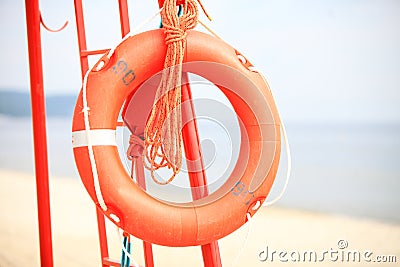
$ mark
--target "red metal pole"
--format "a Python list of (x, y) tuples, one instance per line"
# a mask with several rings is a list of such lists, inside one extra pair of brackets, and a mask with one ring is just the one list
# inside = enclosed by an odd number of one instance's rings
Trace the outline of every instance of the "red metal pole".
[(189, 163), (187, 163), (193, 200), (197, 200), (203, 198), (208, 195), (207, 181), (201, 154), (201, 149), (199, 141), (198, 130), (190, 87), (188, 83), (187, 73), (183, 73), (182, 84), (182, 112), (183, 120), (186, 124), (182, 127), (182, 135), (185, 152), (186, 157)]
[[(184, 73), (182, 76), (182, 111), (183, 121), (187, 123), (182, 128), (182, 136), (184, 147), (186, 157), (188, 161), (188, 172), (192, 193), (193, 200), (202, 198), (208, 195), (207, 181), (202, 159), (197, 123), (192, 98), (190, 87), (188, 80), (188, 74)], [(218, 243), (217, 241), (212, 242), (212, 243), (201, 246), (204, 265), (206, 267), (222, 267)], [(199, 163), (194, 165), (189, 163), (194, 161)]]
[(122, 38), (130, 32), (130, 27), (128, 9), (127, 0), (118, 0), (119, 8), (120, 20), (121, 30)]
[(40, 13), (38, 0), (25, 0), (28, 43), (30, 77), (31, 101), (33, 130), (35, 167), (37, 198), (39, 231), (40, 253), (41, 266), (49, 267), (53, 266), (52, 236), (51, 223), (48, 164), (46, 125), (45, 97), (44, 94), (42, 61), (41, 46), (40, 23)]
[(78, 41), (79, 50), (80, 54), (81, 70), (82, 80), (89, 68), (88, 59), (88, 55), (85, 54), (84, 51), (87, 51), (86, 37), (84, 19), (83, 9), (82, 4), (82, 0), (76, 0), (74, 1), (75, 11), (76, 25), (77, 29)]

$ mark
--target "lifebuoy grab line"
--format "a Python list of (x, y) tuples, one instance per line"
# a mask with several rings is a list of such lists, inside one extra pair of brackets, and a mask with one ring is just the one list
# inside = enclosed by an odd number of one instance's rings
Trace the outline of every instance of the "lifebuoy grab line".
[[(273, 115), (271, 125), (275, 125), (275, 140), (253, 140), (253, 150), (256, 143), (263, 146), (269, 143), (274, 144), (274, 154), (273, 167), (269, 170), (261, 193), (244, 207), (236, 206), (239, 210), (226, 212), (227, 208), (240, 198), (233, 198), (231, 194), (225, 193), (221, 198), (224, 202), (223, 207), (211, 207), (216, 202), (208, 205), (179, 207), (158, 201), (145, 193), (129, 178), (120, 160), (115, 147), (115, 135), (116, 119), (124, 99), (142, 83), (149, 73), (143, 66), (139, 69), (134, 68), (138, 78), (133, 82), (128, 91), (121, 81), (106, 80), (112, 78), (111, 66), (115, 66), (122, 59), (129, 56), (128, 51), (134, 51), (136, 57), (125, 59), (129, 64), (133, 64), (137, 61), (146, 66), (160, 65), (152, 68), (163, 68), (157, 60), (150, 57), (162, 58), (162, 32), (156, 30), (134, 36), (131, 40), (125, 39), (111, 54), (116, 56), (111, 58), (110, 53), (101, 58), (85, 76), (81, 93), (76, 106), (74, 115), (73, 130), (75, 139), (74, 154), (78, 169), (85, 186), (95, 203), (99, 205), (106, 216), (113, 220), (119, 227), (139, 238), (157, 244), (171, 246), (179, 246), (200, 245), (225, 236), (239, 227), (246, 221), (238, 215), (243, 211), (243, 215), (249, 219), (261, 205), (269, 191), (276, 174), (280, 152), (280, 120), (268, 85), (260, 73), (254, 76), (255, 70), (249, 62), (235, 50), (222, 41), (218, 41), (206, 34), (192, 31), (188, 36), (194, 46), (196, 60), (201, 60), (202, 55), (197, 50), (213, 44), (218, 49), (223, 49), (221, 55), (230, 64), (250, 80), (258, 82), (256, 87), (248, 85), (253, 92), (257, 88), (264, 93), (262, 99), (269, 108), (256, 106), (256, 111), (249, 109), (250, 116), (259, 116), (265, 109)], [(150, 48), (155, 55), (145, 55), (143, 59), (136, 58), (142, 56), (137, 50), (143, 52)], [(215, 56), (212, 51), (207, 51), (206, 61)], [(258, 125), (258, 131), (269, 122), (261, 121)], [(231, 95), (239, 106), (245, 108), (238, 98)], [(116, 163), (105, 166), (96, 164), (96, 159), (102, 163)], [(160, 225), (152, 223), (155, 216), (159, 216), (158, 221)], [(252, 178), (246, 177), (246, 186), (250, 185)], [(125, 41), (131, 45), (138, 46), (127, 49), (127, 44), (122, 45)], [(106, 103), (109, 113), (101, 112)], [(248, 121), (247, 115), (241, 110), (241, 116)], [(204, 213), (216, 208), (219, 212)], [(251, 125), (244, 125), (250, 129), (257, 125)], [(102, 135), (103, 141), (97, 141)], [(236, 52), (233, 56), (229, 51)], [(246, 192), (250, 194), (257, 192)], [(248, 100), (250, 96), (246, 94)]]

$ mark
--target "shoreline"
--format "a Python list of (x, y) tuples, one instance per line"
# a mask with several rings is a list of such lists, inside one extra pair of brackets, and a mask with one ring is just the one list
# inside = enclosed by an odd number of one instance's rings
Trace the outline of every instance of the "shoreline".
[[(220, 240), (219, 242), (223, 266), (230, 266), (240, 251), (242, 252), (236, 266), (264, 266), (271, 263), (271, 258), (264, 262), (258, 259), (260, 253), (268, 247), (269, 251), (300, 251), (313, 250), (319, 253), (331, 249), (338, 249), (338, 241), (343, 240), (347, 242), (349, 250), (371, 251), (376, 255), (394, 255), (400, 262), (400, 224), (392, 222), (385, 222), (363, 218), (355, 218), (347, 216), (284, 208), (273, 206), (259, 211), (254, 217), (245, 247), (240, 249), (245, 241), (250, 223), (245, 224), (233, 234)], [(50, 189), (54, 262), (56, 266), (100, 266), (100, 261), (95, 210), (94, 205), (80, 181), (76, 179), (67, 179), (63, 178), (50, 178)], [(0, 169), (0, 199), (1, 203), (0, 238), (0, 266), (39, 266), (39, 251), (35, 180), (33, 174), (10, 171)], [(200, 247), (172, 248), (153, 246), (155, 266), (203, 266)], [(120, 247), (115, 227), (108, 221), (107, 226), (110, 256), (116, 259), (120, 258)], [(337, 266), (338, 262), (334, 262), (326, 259), (322, 262), (282, 262), (276, 257), (274, 265), (298, 265)], [(144, 266), (141, 241), (134, 238), (133, 247), (135, 259)], [(361, 266), (362, 262), (340, 262), (340, 266)], [(367, 266), (382, 266), (382, 264), (369, 262)], [(395, 263), (387, 263), (387, 266), (395, 266)]]

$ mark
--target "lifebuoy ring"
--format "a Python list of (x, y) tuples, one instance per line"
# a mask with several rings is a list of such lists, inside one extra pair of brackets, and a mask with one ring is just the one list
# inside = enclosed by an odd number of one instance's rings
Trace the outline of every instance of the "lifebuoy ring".
[[(238, 161), (230, 177), (224, 185), (215, 192), (202, 199), (183, 204), (175, 204), (153, 198), (139, 187), (131, 178), (123, 166), (116, 147), (115, 134), (118, 117), (125, 100), (131, 97), (155, 75), (162, 70), (166, 52), (163, 30), (153, 30), (129, 37), (118, 46), (111, 57), (103, 56), (87, 76), (85, 95), (81, 89), (75, 108), (72, 129), (75, 161), (83, 183), (94, 202), (100, 207), (99, 201), (96, 195), (94, 173), (98, 176), (98, 181), (106, 209), (103, 207), (104, 214), (125, 231), (145, 241), (166, 246), (190, 246), (206, 244), (230, 234), (246, 222), (248, 214), (252, 216), (258, 209), (269, 193), (277, 172), (280, 155), (280, 119), (270, 90), (261, 75), (254, 71), (250, 63), (233, 48), (221, 40), (201, 32), (189, 31), (187, 37), (187, 48), (183, 67), (184, 71), (196, 74), (205, 78), (219, 87), (231, 103), (241, 122), (242, 139)], [(148, 114), (152, 103), (145, 99), (143, 106), (137, 107), (146, 110), (137, 114)], [(95, 167), (91, 161), (87, 140), (90, 135)], [(85, 123), (84, 106), (89, 110), (90, 130)], [(145, 115), (138, 115), (137, 126), (144, 128)]]

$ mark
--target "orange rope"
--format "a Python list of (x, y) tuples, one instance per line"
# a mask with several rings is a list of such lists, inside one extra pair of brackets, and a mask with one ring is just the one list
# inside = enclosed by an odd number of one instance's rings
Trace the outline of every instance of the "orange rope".
[[(199, 0), (188, 0), (184, 1), (182, 17), (178, 17), (176, 7), (176, 0), (165, 0), (161, 14), (162, 21), (164, 29), (167, 51), (161, 81), (158, 87), (153, 107), (145, 129), (145, 156), (150, 165), (145, 164), (146, 168), (150, 170), (153, 180), (158, 184), (164, 185), (170, 183), (179, 172), (182, 165), (182, 150), (181, 139), (182, 135), (181, 92), (182, 66), (186, 44), (186, 40), (187, 30), (193, 29), (197, 25), (198, 19), (198, 11), (197, 2), (199, 2), (203, 10), (204, 9)], [(162, 167), (168, 167), (173, 173), (168, 180), (164, 182), (157, 179), (154, 172)]]

